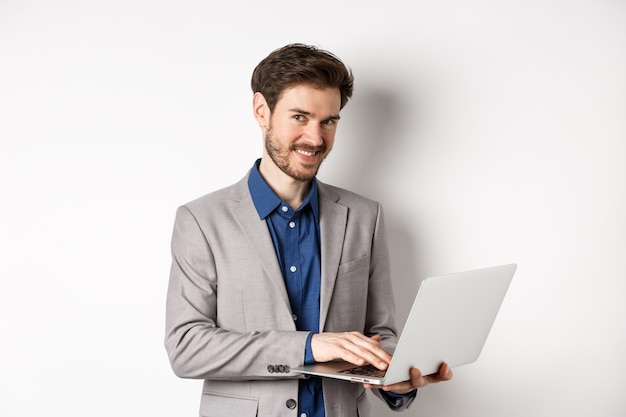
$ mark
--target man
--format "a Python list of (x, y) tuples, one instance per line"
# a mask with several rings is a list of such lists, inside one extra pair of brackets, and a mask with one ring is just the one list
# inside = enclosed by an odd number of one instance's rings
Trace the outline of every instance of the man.
[[(289, 369), (303, 364), (343, 359), (360, 366), (368, 363), (385, 370), (397, 337), (384, 221), (380, 204), (358, 195), (317, 181), (316, 175), (322, 162), (332, 149), (341, 110), (352, 95), (353, 76), (343, 63), (330, 53), (308, 45), (292, 44), (274, 51), (258, 65), (252, 76), (253, 113), (264, 137), (263, 155), (240, 182), (191, 202), (178, 209), (172, 239), (172, 266), (168, 291), (165, 344), (174, 371), (179, 377), (204, 379), (200, 416), (298, 416), (303, 417), (370, 416), (365, 389), (373, 386), (329, 379), (305, 378)], [(406, 409), (415, 396), (416, 388), (453, 377), (447, 365), (443, 365), (438, 374), (423, 377), (418, 369), (407, 369), (407, 381), (372, 390), (394, 409)]]

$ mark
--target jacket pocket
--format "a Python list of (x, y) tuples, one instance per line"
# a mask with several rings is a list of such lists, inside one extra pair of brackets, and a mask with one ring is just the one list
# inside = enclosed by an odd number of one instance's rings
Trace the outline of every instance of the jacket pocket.
[(360, 258), (350, 261), (339, 264), (338, 275), (342, 275), (346, 274), (366, 268), (369, 269), (370, 265), (370, 257), (371, 256), (367, 255)]
[(202, 395), (200, 409), (200, 417), (230, 417), (234, 416), (247, 417), (256, 417), (258, 408), (258, 399), (252, 397), (230, 396), (216, 393), (204, 392)]

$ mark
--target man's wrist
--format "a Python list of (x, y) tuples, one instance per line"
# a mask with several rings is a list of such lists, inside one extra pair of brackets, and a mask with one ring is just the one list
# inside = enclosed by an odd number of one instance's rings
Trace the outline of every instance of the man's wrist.
[(389, 407), (393, 410), (403, 409), (408, 408), (415, 398), (417, 393), (417, 389), (405, 394), (399, 394), (392, 392), (379, 389), (380, 392), (383, 398), (387, 403)]

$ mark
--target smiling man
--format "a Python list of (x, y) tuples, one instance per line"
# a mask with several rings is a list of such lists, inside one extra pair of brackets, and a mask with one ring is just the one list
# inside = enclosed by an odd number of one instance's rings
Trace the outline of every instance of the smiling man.
[(298, 208), (309, 187), (309, 182), (313, 180), (321, 164), (332, 148), (340, 110), (340, 94), (338, 88), (321, 88), (308, 85), (298, 85), (287, 88), (282, 94), (280, 100), (272, 111), (262, 93), (258, 92), (254, 93), (253, 106), (254, 116), (264, 132), (265, 144), (264, 153), (259, 165), (259, 170), (264, 179), (270, 184), (282, 184), (280, 192), (288, 193), (289, 203), (294, 209)]
[(370, 364), (386, 370), (397, 335), (384, 219), (380, 204), (351, 192), (322, 183), (315, 178), (320, 166), (332, 149), (342, 108), (352, 96), (353, 76), (335, 55), (309, 45), (292, 44), (274, 51), (257, 66), (252, 76), (253, 114), (262, 131), (264, 147), (262, 156), (239, 182), (181, 206), (177, 211), (172, 240), (172, 263), (167, 300), (165, 345), (174, 371), (179, 377), (204, 379), (200, 416), (283, 416), (298, 417), (370, 416), (366, 393), (368, 388), (395, 410), (406, 409), (414, 399), (417, 388), (453, 377), (445, 363), (437, 374), (423, 376), (418, 369), (407, 369), (407, 381), (381, 388), (319, 377), (306, 378), (290, 369), (304, 364), (342, 359), (357, 365)]

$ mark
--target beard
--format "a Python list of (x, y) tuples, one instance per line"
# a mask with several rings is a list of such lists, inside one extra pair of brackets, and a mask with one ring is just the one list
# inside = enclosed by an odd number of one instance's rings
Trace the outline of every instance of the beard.
[[(327, 148), (324, 143), (322, 146), (316, 147), (304, 144), (299, 144), (295, 143), (287, 147), (283, 147), (273, 134), (271, 125), (265, 133), (265, 148), (267, 153), (277, 167), (284, 173), (290, 177), (298, 181), (307, 182), (311, 180), (316, 176), (320, 166), (323, 161), (327, 156)], [(300, 169), (290, 162), (291, 153), (296, 149), (314, 152), (318, 152), (324, 156), (320, 161), (312, 164), (301, 164), (302, 169)]]

